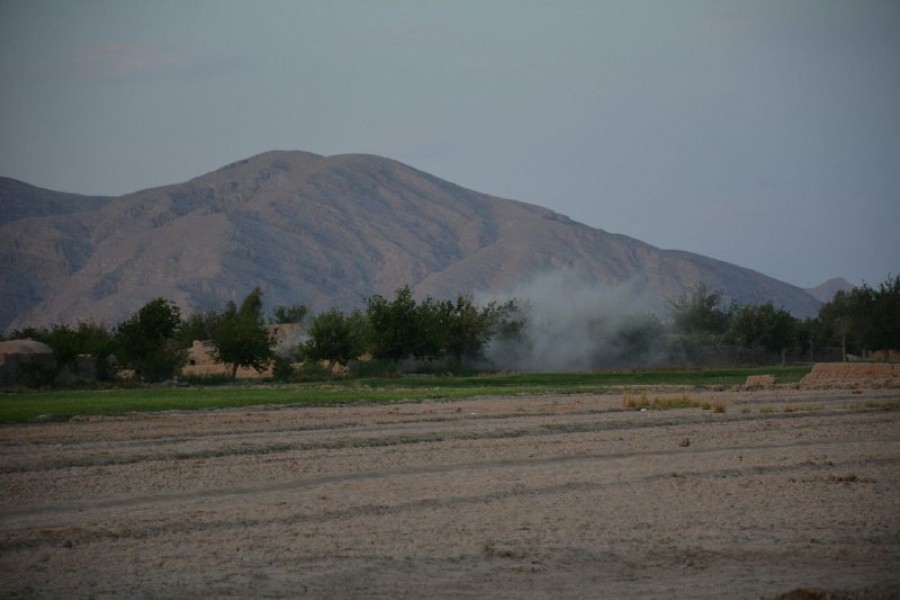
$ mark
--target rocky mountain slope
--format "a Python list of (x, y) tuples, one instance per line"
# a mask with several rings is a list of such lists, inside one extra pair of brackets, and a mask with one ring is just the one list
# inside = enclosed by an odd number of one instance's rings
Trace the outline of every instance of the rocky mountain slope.
[[(186, 310), (217, 306), (242, 297), (256, 285), (263, 287), (268, 305), (304, 303), (315, 310), (358, 305), (375, 292), (390, 297), (395, 289), (409, 283), (418, 294), (444, 297), (463, 292), (508, 291), (542, 273), (563, 270), (593, 284), (611, 287), (626, 284), (650, 306), (659, 306), (700, 280), (741, 302), (773, 301), (800, 316), (816, 312), (819, 302), (803, 290), (748, 269), (687, 252), (663, 250), (631, 238), (588, 227), (542, 207), (476, 193), (389, 159), (366, 155), (321, 156), (303, 152), (272, 151), (241, 161), (183, 183), (145, 190), (112, 199), (79, 197), (41, 190), (43, 200), (28, 212), (28, 197), (16, 189), (36, 190), (13, 180), (0, 180), (0, 211), (9, 218), (0, 227), (0, 329), (92, 319), (114, 324), (156, 296), (171, 298)], [(565, 292), (560, 289), (560, 304), (566, 304)]]
[(844, 278), (832, 278), (813, 288), (806, 289), (807, 292), (821, 302), (824, 303), (830, 302), (838, 291), (848, 292), (855, 287)]

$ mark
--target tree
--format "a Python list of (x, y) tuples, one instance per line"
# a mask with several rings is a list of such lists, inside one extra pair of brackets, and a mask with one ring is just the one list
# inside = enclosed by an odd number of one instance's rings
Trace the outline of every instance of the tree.
[[(878, 288), (870, 290), (870, 304), (867, 313), (871, 321), (867, 341), (871, 350), (887, 350), (900, 348), (900, 276), (889, 278), (881, 283)], [(863, 288), (869, 288), (864, 284)]]
[(196, 311), (192, 313), (185, 319), (182, 322), (177, 333), (177, 338), (184, 347), (190, 347), (195, 340), (212, 340), (215, 336), (217, 328), (222, 318), (222, 313), (213, 309), (209, 309), (205, 311)]
[(486, 311), (477, 308), (470, 297), (460, 294), (455, 301), (447, 300), (441, 303), (439, 311), (444, 328), (443, 340), (441, 345), (446, 353), (459, 365), (463, 356), (474, 356), (478, 354), (489, 337), (490, 326), (489, 315)]
[(622, 316), (615, 326), (611, 345), (615, 352), (610, 359), (611, 365), (622, 366), (653, 362), (661, 351), (661, 341), (663, 337), (664, 327), (658, 316), (652, 313), (637, 313)]
[(521, 328), (522, 322), (513, 320), (512, 316), (518, 309), (515, 301), (510, 301), (502, 304), (491, 302), (482, 307), (477, 306), (470, 296), (460, 294), (455, 301), (448, 300), (441, 303), (440, 313), (445, 327), (442, 346), (445, 353), (454, 359), (457, 364), (461, 363), (463, 357), (480, 357), (489, 340), (498, 335), (511, 335), (513, 331)]
[(176, 342), (175, 335), (181, 321), (179, 308), (172, 302), (163, 298), (155, 298), (149, 302), (136, 313), (118, 326), (116, 334), (116, 344), (122, 364), (135, 370), (136, 376), (147, 381), (158, 381), (173, 377), (184, 363), (186, 358), (185, 350)]
[(116, 352), (116, 343), (114, 334), (107, 327), (89, 322), (81, 322), (75, 327), (60, 325), (54, 326), (47, 336), (46, 342), (52, 348), (59, 367), (75, 368), (79, 356), (88, 355), (94, 358), (96, 366), (96, 375), (99, 380), (109, 380), (114, 374), (108, 359)]
[(269, 323), (276, 324), (302, 323), (307, 316), (309, 311), (305, 305), (301, 304), (294, 304), (288, 307), (280, 305), (275, 308), (273, 312), (273, 317)]
[(700, 282), (671, 303), (673, 322), (676, 330), (685, 335), (702, 336), (715, 339), (727, 331), (733, 307), (724, 307), (723, 302), (723, 295), (721, 291), (712, 291), (705, 283)]
[(305, 359), (314, 361), (325, 360), (329, 362), (328, 369), (332, 372), (336, 364), (345, 366), (352, 360), (363, 354), (366, 348), (366, 316), (359, 311), (354, 311), (350, 314), (346, 315), (338, 309), (333, 309), (327, 312), (317, 315), (313, 320), (309, 330), (310, 338), (303, 347), (303, 355)]
[(397, 362), (420, 351), (417, 306), (409, 286), (396, 290), (393, 302), (389, 302), (378, 294), (367, 299), (367, 317), (371, 333), (371, 353), (374, 358), (391, 360)]
[(274, 358), (274, 349), (276, 341), (265, 328), (262, 309), (262, 291), (258, 286), (243, 300), (239, 308), (230, 301), (219, 321), (212, 339), (215, 345), (215, 355), (216, 361), (231, 365), (231, 376), (235, 379), (238, 367), (252, 368), (261, 373)]
[(734, 311), (731, 325), (727, 336), (729, 340), (745, 348), (753, 348), (760, 347), (769, 352), (782, 352), (782, 359), (787, 349), (800, 344), (801, 323), (784, 309), (776, 309), (771, 301), (760, 305), (748, 305), (739, 307)]
[(826, 303), (821, 307), (817, 318), (819, 337), (834, 343), (840, 343), (844, 356), (848, 351), (863, 353), (867, 350), (884, 350), (900, 347), (900, 276), (890, 277), (879, 285), (877, 289), (864, 284), (847, 292), (839, 290), (830, 302)]

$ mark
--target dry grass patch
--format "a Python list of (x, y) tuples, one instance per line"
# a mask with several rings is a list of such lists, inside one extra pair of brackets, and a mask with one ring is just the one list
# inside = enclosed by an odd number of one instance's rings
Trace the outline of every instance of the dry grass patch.
[(635, 395), (630, 392), (626, 392), (623, 396), (623, 408), (638, 409), (636, 410), (645, 409), (666, 410), (690, 408), (700, 408), (704, 410), (711, 410), (715, 413), (724, 413), (726, 409), (725, 405), (721, 403), (702, 402), (695, 399), (686, 394), (678, 396), (661, 396), (650, 399), (644, 390), (639, 395)]

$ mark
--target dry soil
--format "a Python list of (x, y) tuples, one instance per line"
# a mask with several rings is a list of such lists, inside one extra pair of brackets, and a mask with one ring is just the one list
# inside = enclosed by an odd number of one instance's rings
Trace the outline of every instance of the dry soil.
[(458, 401), (331, 407), (264, 407), (259, 409), (161, 413), (0, 427), (0, 594), (4, 597), (66, 598), (134, 597), (139, 598), (427, 598), (768, 598), (799, 588), (819, 588), (838, 598), (900, 597), (900, 411), (884, 409), (900, 399), (896, 388), (795, 389), (775, 388), (739, 391), (651, 390), (647, 400), (683, 398), (725, 406), (724, 413), (698, 408), (643, 411), (623, 408), (623, 392), (596, 395), (487, 397)]

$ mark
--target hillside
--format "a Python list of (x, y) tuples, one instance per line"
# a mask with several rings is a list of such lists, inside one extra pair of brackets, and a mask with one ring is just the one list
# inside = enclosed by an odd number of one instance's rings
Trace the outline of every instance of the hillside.
[(0, 226), (20, 219), (54, 215), (59, 215), (96, 210), (114, 199), (110, 196), (87, 196), (54, 191), (41, 188), (10, 178), (0, 177)]
[[(388, 159), (367, 155), (321, 156), (303, 152), (272, 151), (241, 161), (183, 183), (145, 190), (112, 199), (84, 199), (80, 209), (50, 203), (42, 212), (22, 215), (0, 226), (0, 281), (6, 301), (0, 309), (0, 329), (91, 319), (115, 323), (155, 296), (171, 298), (186, 310), (215, 306), (243, 296), (257, 284), (264, 289), (268, 305), (302, 302), (317, 310), (358, 305), (371, 294), (391, 295), (396, 288), (409, 283), (418, 294), (442, 297), (462, 292), (507, 291), (539, 274), (562, 270), (603, 287), (626, 284), (650, 306), (658, 307), (700, 280), (741, 302), (772, 301), (800, 316), (815, 313), (819, 302), (803, 290), (754, 271), (692, 253), (663, 250), (634, 239), (591, 228), (545, 208), (474, 192)], [(0, 180), (0, 209), (17, 201), (8, 180)]]
[(806, 290), (807, 292), (822, 303), (830, 302), (838, 291), (848, 292), (855, 287), (844, 278), (832, 278), (818, 286)]

